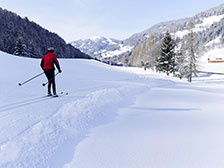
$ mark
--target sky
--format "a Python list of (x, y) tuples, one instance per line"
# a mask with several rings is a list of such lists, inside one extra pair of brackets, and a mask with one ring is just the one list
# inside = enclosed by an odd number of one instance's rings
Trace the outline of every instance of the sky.
[(29, 20), (33, 21), (52, 32), (56, 33), (60, 36), (67, 42), (88, 38), (94, 36), (103, 36), (122, 40), (127, 38), (134, 34), (143, 31), (160, 22), (194, 16), (196, 14), (224, 3), (222, 0), (147, 0), (0, 0), (0, 7), (16, 13), (23, 17), (28, 17)]

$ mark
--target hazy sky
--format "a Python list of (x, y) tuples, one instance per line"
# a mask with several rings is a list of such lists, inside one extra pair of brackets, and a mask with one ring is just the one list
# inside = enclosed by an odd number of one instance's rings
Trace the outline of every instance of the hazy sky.
[(31, 20), (37, 23), (43, 27), (59, 35), (68, 42), (69, 42), (83, 38), (87, 38), (93, 36), (104, 36), (119, 39), (124, 39), (135, 33), (140, 32), (151, 27), (155, 24), (160, 22), (192, 16), (198, 13), (224, 3), (222, 0), (0, 0), (0, 7), (14, 12), (23, 17), (27, 16)]

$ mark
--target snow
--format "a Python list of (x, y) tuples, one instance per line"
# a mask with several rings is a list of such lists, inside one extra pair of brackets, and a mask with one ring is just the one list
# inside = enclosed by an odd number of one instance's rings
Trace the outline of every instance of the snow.
[(210, 27), (213, 23), (218, 22), (222, 19), (224, 18), (224, 14), (222, 15), (215, 15), (205, 18), (202, 19), (202, 23), (197, 25), (195, 26), (199, 28), (202, 27)]
[(174, 35), (176, 37), (177, 39), (177, 37), (182, 39), (185, 35), (189, 34), (189, 30), (185, 30), (181, 31), (177, 31)]
[[(122, 168), (126, 167), (131, 168), (176, 168), (197, 168), (201, 167), (206, 168), (222, 168), (224, 164), (224, 136), (223, 132), (224, 124), (223, 102), (224, 80), (223, 75), (202, 74), (198, 77), (194, 77), (192, 83), (169, 76), (140, 68), (122, 67), (114, 67), (91, 60), (71, 59), (59, 59), (63, 73), (56, 76), (57, 90), (59, 94), (58, 98), (45, 97), (46, 88), (41, 85), (47, 78), (43, 75), (20, 87), (17, 84), (41, 72), (40, 65), (40, 59), (22, 58), (0, 52), (1, 61), (0, 66), (1, 73), (0, 85), (0, 168), (28, 168), (32, 167), (45, 168)], [(204, 63), (200, 69), (204, 71), (224, 72), (223, 64), (219, 63), (215, 64)], [(69, 95), (60, 94), (63, 91)]]
[(107, 40), (110, 44), (114, 45), (118, 44), (114, 42), (109, 38), (107, 38)]
[(198, 32), (205, 30), (207, 28), (208, 28), (213, 24), (220, 21), (220, 20), (224, 18), (224, 15), (215, 15), (201, 19), (202, 21), (202, 23), (200, 24), (196, 24), (194, 29), (192, 30), (197, 33)]
[(219, 36), (215, 39), (209, 42), (204, 46), (208, 47), (213, 47), (215, 45), (221, 44), (221, 35)]
[(223, 56), (224, 50), (224, 48), (222, 47), (216, 47), (214, 48), (209, 50), (202, 56), (203, 60), (201, 61), (206, 62), (208, 61), (208, 59), (212, 60), (216, 60), (216, 58), (224, 60), (224, 54)]
[(95, 41), (99, 40), (103, 37), (99, 36), (93, 36), (89, 38), (91, 39), (89, 40)]
[(126, 45), (128, 46), (122, 46), (124, 45), (120, 44), (120, 48), (116, 50), (112, 51), (109, 51), (101, 54), (103, 58), (106, 58), (121, 55), (119, 54), (125, 53), (132, 50), (132, 49), (135, 47), (131, 46)]
[[(220, 21), (220, 20), (224, 18), (224, 14), (222, 15), (215, 15), (208, 17), (204, 18), (200, 18), (200, 21), (201, 19), (202, 23), (198, 24), (197, 23), (193, 29), (193, 32), (196, 32), (197, 33), (202, 31), (206, 29), (207, 28), (208, 28), (213, 24)], [(190, 33), (190, 30), (181, 30), (183, 31), (178, 31), (175, 33), (174, 34), (175, 37), (177, 38), (177, 37), (182, 39), (185, 36)]]
[(224, 59), (224, 54), (223, 56), (224, 49), (221, 42), (221, 35), (219, 36), (215, 39), (209, 42), (205, 45), (207, 47), (208, 51), (204, 53), (203, 58), (204, 60), (202, 61), (207, 62), (208, 60), (208, 59), (212, 61), (223, 61)]

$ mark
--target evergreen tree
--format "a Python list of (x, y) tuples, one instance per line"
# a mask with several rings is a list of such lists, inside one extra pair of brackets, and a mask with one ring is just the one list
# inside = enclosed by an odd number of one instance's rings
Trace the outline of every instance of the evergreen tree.
[(175, 45), (174, 41), (171, 37), (170, 33), (167, 31), (162, 41), (161, 48), (161, 53), (159, 57), (157, 58), (157, 62), (156, 69), (161, 72), (165, 72), (168, 76), (169, 74), (170, 73), (175, 73), (176, 69), (174, 68), (176, 67), (175, 62), (175, 50), (174, 52)]
[(23, 42), (23, 37), (22, 36), (18, 36), (17, 41), (16, 39), (16, 44), (15, 48), (14, 55), (21, 56), (25, 56), (26, 55), (25, 48), (25, 44)]
[(194, 41), (195, 34), (192, 29), (191, 30), (188, 36), (188, 49), (187, 56), (188, 58), (187, 63), (187, 67), (186, 76), (189, 82), (190, 82), (192, 81), (192, 77), (193, 75), (197, 76), (198, 74), (198, 69), (197, 69), (198, 67), (197, 62), (196, 47), (195, 48), (196, 44), (195, 46)]
[[(90, 58), (89, 56), (81, 52), (70, 44), (66, 44), (64, 40), (56, 34), (49, 31), (43, 28), (39, 25), (35, 23), (30, 21), (27, 17), (22, 18), (16, 14), (3, 9), (0, 6), (0, 50), (6, 52), (10, 54), (29, 56), (30, 38), (35, 42), (36, 58), (41, 58), (46, 52), (48, 47), (53, 47), (57, 49), (55, 52), (58, 58)], [(24, 50), (26, 45), (28, 48), (28, 54), (23, 50), (20, 49), (24, 48)], [(22, 36), (22, 39), (17, 38), (18, 36)]]
[(36, 58), (37, 57), (37, 53), (34, 47), (33, 41), (30, 41), (29, 47), (28, 50), (28, 56), (32, 58)]
[(186, 64), (186, 60), (185, 53), (186, 52), (184, 48), (185, 46), (185, 40), (180, 47), (181, 48), (177, 50), (176, 59), (176, 70), (177, 68), (176, 76), (180, 78), (181, 79), (185, 76), (187, 68)]

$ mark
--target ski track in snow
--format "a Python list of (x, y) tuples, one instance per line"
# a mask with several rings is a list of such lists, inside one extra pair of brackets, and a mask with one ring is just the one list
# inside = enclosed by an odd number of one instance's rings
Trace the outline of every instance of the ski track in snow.
[[(97, 91), (88, 94), (88, 95), (65, 104), (56, 112), (31, 124), (21, 132), (13, 137), (11, 137), (1, 143), (0, 150), (0, 167), (8, 168), (15, 167), (21, 168), (36, 167), (62, 167), (65, 163), (71, 161), (67, 159), (71, 158), (75, 149), (70, 149), (70, 156), (67, 156), (66, 151), (60, 150), (61, 147), (68, 142), (70, 145), (75, 147), (85, 136), (87, 134), (88, 130), (96, 126), (110, 121), (114, 118), (116, 109), (118, 109), (132, 102), (133, 97), (137, 94), (141, 93), (144, 89), (149, 89), (148, 82), (153, 86), (153, 84), (158, 87), (165, 87), (173, 84), (173, 81), (165, 81), (161, 79), (153, 81), (148, 79), (143, 76), (142, 77), (137, 75), (134, 80), (127, 79), (123, 81), (104, 81), (105, 84), (95, 87), (90, 87), (83, 89), (91, 91), (92, 88)], [(41, 97), (39, 98), (35, 98), (28, 100), (19, 101), (6, 105), (0, 106), (0, 111), (4, 113), (0, 117), (10, 117), (15, 112), (9, 110), (20, 107), (34, 103), (40, 103), (38, 102), (53, 99), (46, 97)], [(59, 152), (65, 152), (65, 156), (60, 158), (58, 164), (53, 158), (57, 156)], [(107, 86), (111, 87), (111, 83), (115, 83), (115, 87), (109, 88)], [(162, 84), (159, 86), (155, 85), (160, 80)], [(82, 93), (82, 90), (79, 90), (78, 94)], [(107, 89), (101, 89), (105, 87)], [(56, 99), (55, 100), (60, 99), (60, 97)]]
[[(140, 74), (136, 73), (141, 69), (129, 70), (129, 68), (112, 67), (92, 61), (80, 60), (74, 61), (60, 60), (65, 74), (57, 77), (58, 90), (64, 91), (68, 88), (69, 95), (56, 98), (41, 97), (36, 95), (44, 94), (46, 88), (37, 87), (46, 78), (42, 77), (18, 89), (12, 84), (22, 79), (27, 79), (35, 73), (39, 72), (39, 68), (34, 68), (40, 60), (27, 59), (9, 56), (0, 52), (4, 63), (0, 68), (9, 67), (12, 61), (17, 71), (10, 71), (0, 79), (1, 90), (0, 105), (0, 168), (51, 168), (74, 167), (73, 165), (87, 165), (83, 168), (91, 167), (104, 168), (103, 164), (116, 167), (152, 167), (164, 167), (164, 163), (172, 168), (178, 165), (182, 165), (181, 161), (190, 161), (191, 166), (198, 168), (194, 165), (206, 165), (200, 157), (199, 164), (191, 155), (191, 150), (197, 147), (203, 137), (208, 139), (199, 147), (205, 147), (212, 139), (212, 153), (219, 147), (223, 147), (221, 131), (223, 127), (223, 118), (222, 107), (224, 78), (216, 75), (202, 75), (198, 78), (193, 78), (194, 82), (190, 84), (176, 78), (141, 70)], [(222, 150), (216, 150), (216, 158), (211, 157), (211, 164), (216, 162), (215, 168), (220, 168)], [(110, 140), (110, 131), (106, 131), (107, 135), (107, 143), (103, 142), (104, 135), (100, 131), (109, 129), (114, 133), (119, 132), (116, 139)], [(92, 137), (96, 146), (90, 146), (85, 154), (85, 146)], [(209, 156), (205, 148), (197, 148), (197, 156), (205, 154)], [(198, 121), (199, 128), (203, 128), (202, 134), (193, 128)], [(195, 144), (185, 147), (186, 138)], [(20, 66), (32, 68), (33, 72), (28, 72)], [(176, 137), (183, 130), (184, 138)], [(94, 137), (94, 129), (98, 133), (101, 137)], [(101, 150), (105, 155), (105, 160), (101, 160)], [(110, 146), (112, 140), (114, 145), (119, 145), (115, 149)], [(200, 138), (191, 137), (193, 131)], [(170, 158), (173, 162), (173, 167), (169, 165)], [(135, 152), (131, 151), (132, 146), (136, 147)], [(182, 154), (180, 148), (188, 152)], [(180, 157), (178, 161), (174, 160), (176, 156)], [(212, 136), (220, 138), (215, 141)], [(128, 139), (125, 144), (122, 138)], [(149, 152), (155, 150), (156, 155)], [(133, 129), (138, 136), (133, 135)], [(80, 72), (73, 76), (73, 72)], [(92, 162), (84, 163), (88, 159)], [(141, 142), (142, 137), (147, 138)], [(172, 142), (172, 136), (176, 138)], [(109, 155), (116, 151), (115, 155)], [(8, 91), (13, 89), (13, 93)], [(164, 137), (169, 139), (167, 142)], [(122, 154), (126, 155), (119, 158)], [(15, 79), (10, 77), (14, 75)], [(114, 162), (113, 157), (117, 159)], [(216, 131), (212, 132), (215, 127)], [(177, 141), (181, 140), (182, 144)]]
[(105, 121), (106, 118), (112, 118), (111, 115), (114, 115), (113, 111), (121, 106), (126, 103), (130, 94), (137, 92), (142, 89), (134, 87), (127, 87), (123, 88), (116, 88), (101, 90), (92, 93), (88, 95), (84, 98), (76, 100), (72, 102), (66, 104), (53, 114), (47, 119), (42, 120), (36, 123), (26, 130), (7, 142), (3, 143), (0, 148), (1, 167), (16, 167), (20, 168), (29, 167), (34, 167), (38, 165), (38, 167), (47, 167), (51, 158), (50, 158), (61, 144), (69, 137), (78, 135), (83, 134), (91, 128)]
[[(104, 123), (111, 121), (115, 117), (114, 111), (132, 102), (133, 95), (139, 95), (142, 91), (151, 89), (156, 90), (158, 87), (161, 91), (162, 87), (165, 91), (168, 86), (168, 90), (172, 90), (171, 86), (175, 85), (175, 82), (164, 79), (152, 79), (137, 75), (135, 81), (125, 81), (121, 82), (111, 81), (107, 81), (110, 83), (112, 82), (126, 85), (126, 87), (117, 87), (104, 89), (95, 91), (83, 97), (65, 104), (57, 111), (46, 118), (30, 125), (28, 128), (14, 137), (2, 143), (0, 147), (0, 167), (8, 168), (15, 167), (21, 168), (36, 167), (56, 167), (54, 166), (61, 167), (67, 162), (69, 162), (68, 158), (60, 158), (61, 161), (57, 164), (52, 157), (55, 157), (56, 153), (62, 151), (57, 149), (68, 141), (75, 141), (71, 144), (74, 146), (73, 153), (76, 145), (83, 139), (84, 139), (89, 129), (93, 128)], [(21, 106), (31, 103), (36, 99), (30, 99), (32, 100), (18, 102), (11, 104), (14, 107)], [(6, 111), (10, 105), (2, 106)], [(102, 85), (94, 89), (100, 88), (107, 85)], [(46, 98), (47, 100), (52, 98)], [(10, 113), (6, 114), (10, 116)], [(68, 157), (73, 157), (71, 156), (65, 156)]]

